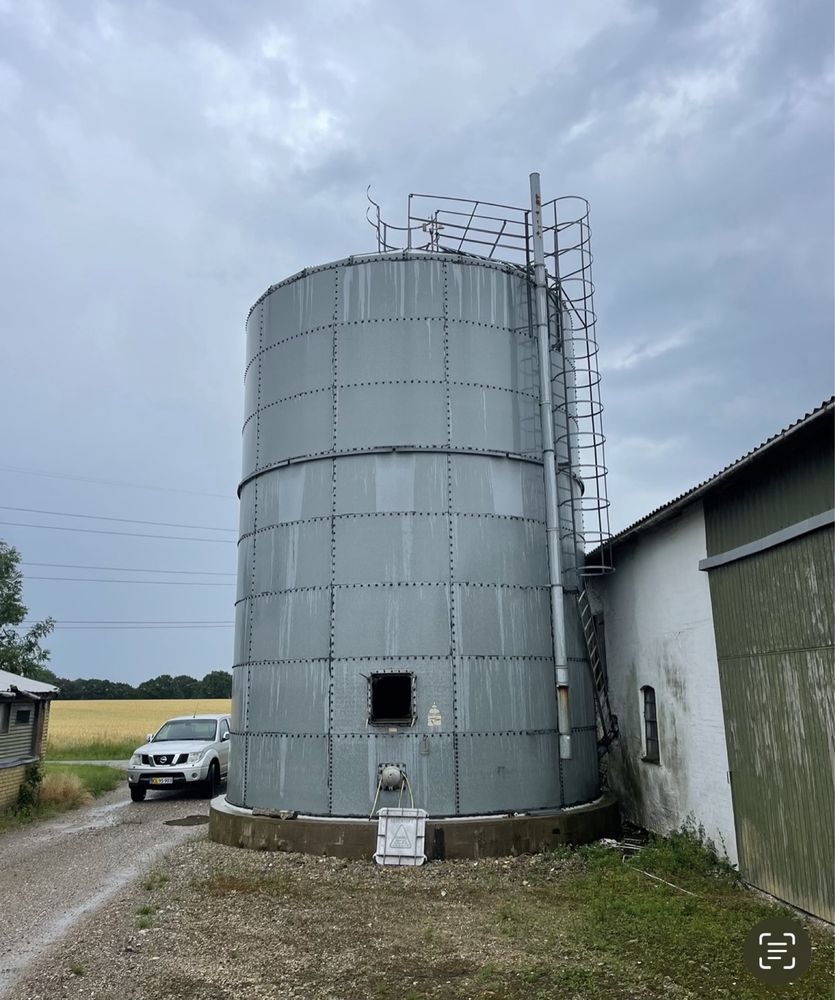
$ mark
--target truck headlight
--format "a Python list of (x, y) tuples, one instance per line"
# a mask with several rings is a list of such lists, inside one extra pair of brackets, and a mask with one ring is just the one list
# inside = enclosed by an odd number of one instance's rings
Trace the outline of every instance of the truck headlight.
[(131, 756), (129, 764), (133, 767), (141, 765), (141, 754), (135, 753)]
[(188, 762), (193, 764), (201, 760), (206, 753), (208, 748), (202, 750), (190, 753), (188, 757)]

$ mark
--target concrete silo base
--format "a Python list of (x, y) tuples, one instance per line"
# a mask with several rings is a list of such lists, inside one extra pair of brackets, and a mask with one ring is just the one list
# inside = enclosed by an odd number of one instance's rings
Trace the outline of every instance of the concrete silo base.
[[(426, 819), (426, 853), (429, 860), (465, 859), (539, 853), (560, 845), (587, 843), (606, 836), (616, 836), (619, 828), (619, 810), (615, 797), (608, 793), (589, 804), (546, 813), (439, 819)], [(224, 796), (219, 796), (211, 802), (209, 832), (210, 839), (226, 845), (256, 850), (296, 852), (358, 860), (372, 858), (376, 847), (377, 821), (368, 819), (328, 818), (299, 816), (288, 818), (229, 805)]]

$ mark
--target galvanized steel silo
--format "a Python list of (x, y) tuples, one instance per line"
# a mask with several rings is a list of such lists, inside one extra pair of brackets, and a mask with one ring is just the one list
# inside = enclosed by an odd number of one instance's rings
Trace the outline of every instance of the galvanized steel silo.
[[(592, 800), (599, 791), (593, 691), (574, 597), (564, 599), (572, 705), (572, 759), (560, 759), (549, 599), (536, 342), (531, 325), (531, 282), (523, 269), (455, 253), (404, 252), (352, 258), (304, 271), (271, 288), (254, 306), (248, 319), (243, 469), (234, 678), (232, 759), (227, 798), (232, 805), (326, 816), (369, 816), (383, 766), (394, 763), (407, 775), (418, 805), (436, 817), (546, 810)], [(578, 543), (569, 503), (561, 504), (566, 565), (573, 567)], [(572, 477), (561, 471), (560, 498), (571, 497)], [(378, 804), (397, 804), (401, 793), (382, 791)]]

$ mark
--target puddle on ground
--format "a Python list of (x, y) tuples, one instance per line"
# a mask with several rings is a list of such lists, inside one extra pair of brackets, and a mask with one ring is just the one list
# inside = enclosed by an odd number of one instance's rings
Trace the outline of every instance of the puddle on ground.
[(165, 821), (165, 825), (180, 827), (187, 827), (201, 825), (210, 823), (208, 815), (190, 815), (183, 817)]

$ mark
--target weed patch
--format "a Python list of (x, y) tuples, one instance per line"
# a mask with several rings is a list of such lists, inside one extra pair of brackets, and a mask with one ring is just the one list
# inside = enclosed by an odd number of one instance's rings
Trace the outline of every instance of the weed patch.
[(163, 872), (158, 871), (154, 871), (145, 876), (141, 883), (142, 887), (149, 892), (162, 888), (169, 880), (168, 875)]

